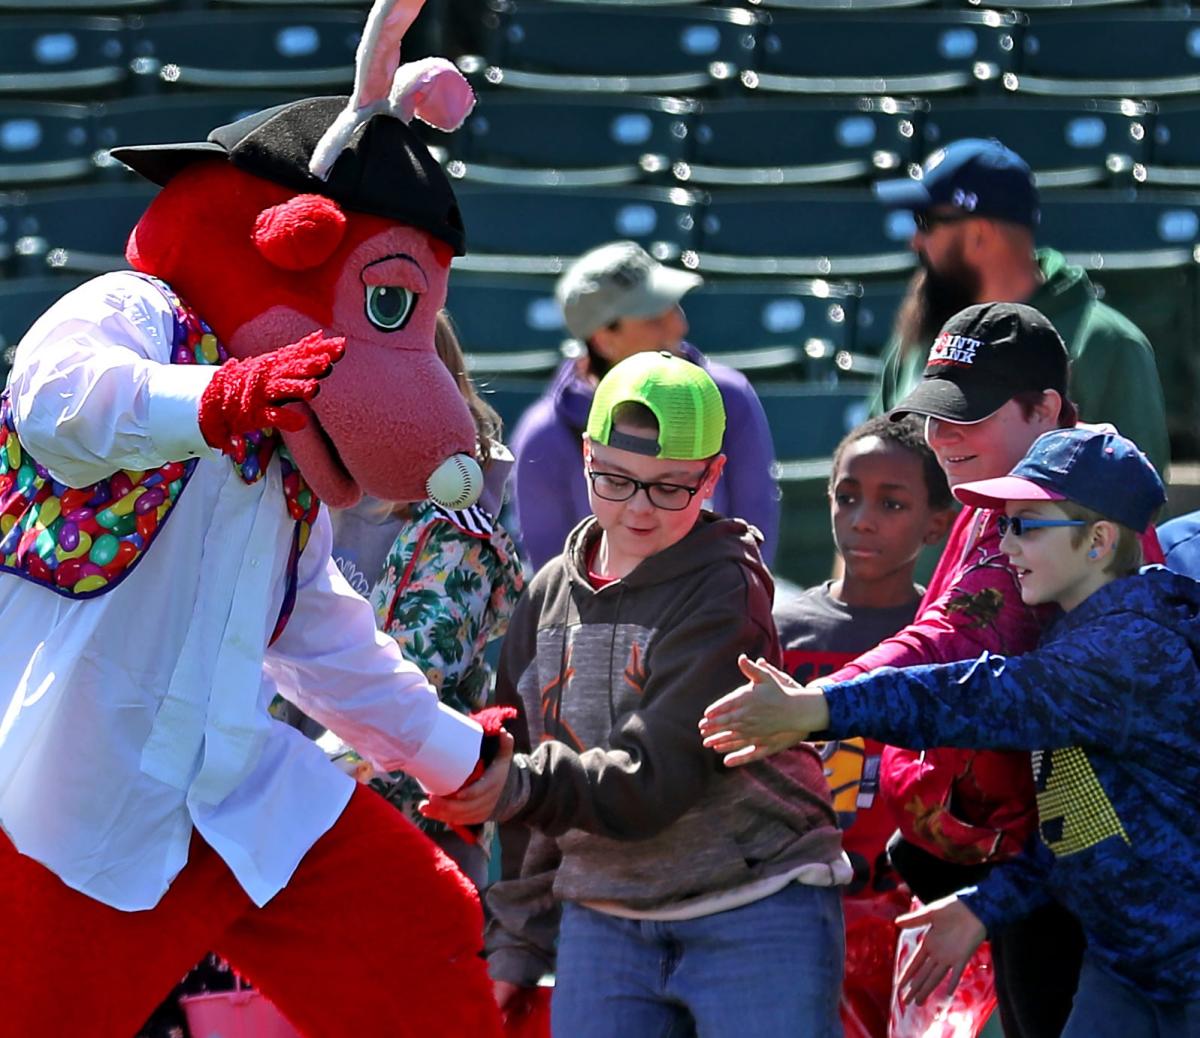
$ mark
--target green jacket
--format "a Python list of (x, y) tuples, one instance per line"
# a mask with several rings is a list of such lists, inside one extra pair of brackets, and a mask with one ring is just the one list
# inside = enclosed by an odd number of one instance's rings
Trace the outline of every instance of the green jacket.
[[(1085, 422), (1109, 422), (1144, 450), (1161, 473), (1170, 459), (1164, 400), (1152, 347), (1142, 332), (1124, 316), (1098, 299), (1097, 292), (1082, 267), (1068, 264), (1062, 254), (1052, 249), (1039, 249), (1036, 256), (1045, 279), (1028, 301), (1053, 323), (1067, 346), (1071, 361), (1069, 393)], [(926, 351), (911, 349), (902, 355), (898, 341), (894, 337), (885, 348), (882, 373), (871, 413), (882, 413), (897, 405), (920, 380), (926, 357)]]

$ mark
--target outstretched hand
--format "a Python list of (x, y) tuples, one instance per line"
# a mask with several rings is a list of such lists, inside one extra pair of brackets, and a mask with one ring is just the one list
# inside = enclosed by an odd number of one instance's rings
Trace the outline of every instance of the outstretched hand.
[(451, 794), (431, 797), (418, 806), (421, 815), (457, 826), (473, 825), (489, 820), (502, 795), (508, 776), (514, 752), (514, 739), (507, 731), (501, 730), (499, 734), (499, 749), (493, 761), (476, 781)]
[(947, 996), (955, 989), (971, 956), (986, 936), (984, 924), (953, 894), (897, 918), (896, 923), (902, 929), (929, 926), (912, 958), (902, 972), (898, 982), (899, 996), (904, 1003), (915, 1002), (919, 1005), (938, 989), (946, 977), (950, 978), (944, 992)]
[(705, 746), (725, 755), (724, 761), (728, 766), (747, 764), (783, 750), (807, 738), (810, 732), (828, 726), (828, 712), (823, 693), (801, 685), (784, 672), (760, 658), (756, 663), (742, 654), (738, 660), (739, 669), (749, 682), (711, 704), (699, 724)]

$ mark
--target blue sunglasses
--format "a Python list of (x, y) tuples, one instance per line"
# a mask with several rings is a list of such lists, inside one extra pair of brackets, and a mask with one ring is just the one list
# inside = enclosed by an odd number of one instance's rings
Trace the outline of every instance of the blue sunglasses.
[(1044, 519), (1013, 517), (1002, 515), (997, 517), (997, 527), (1001, 537), (1006, 536), (1010, 531), (1018, 538), (1028, 531), (1039, 528), (1081, 526), (1089, 525), (1085, 520), (1073, 519)]

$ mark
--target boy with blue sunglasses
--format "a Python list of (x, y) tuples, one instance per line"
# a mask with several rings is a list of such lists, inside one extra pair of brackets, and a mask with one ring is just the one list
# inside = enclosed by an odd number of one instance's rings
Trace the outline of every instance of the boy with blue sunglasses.
[(983, 882), (910, 915), (903, 925), (931, 927), (902, 981), (909, 997), (922, 1001), (949, 973), (952, 984), (969, 954), (984, 936), (1054, 898), (1081, 920), (1087, 940), (1085, 963), (1065, 1038), (1196, 1035), (1200, 1019), (1200, 821), (1193, 807), (1200, 774), (1200, 583), (1158, 567), (1141, 569), (1139, 538), (1166, 497), (1153, 467), (1131, 442), (1113, 433), (1079, 428), (1043, 434), (1008, 477), (958, 485), (954, 494), (969, 505), (1005, 508), (1007, 529), (1001, 544), (1017, 573), (1025, 603), (1057, 603), (1064, 611), (1034, 652), (1008, 659), (988, 654), (961, 663), (890, 670), (818, 690), (798, 687), (772, 668), (743, 661), (751, 683), (710, 707), (702, 724), (708, 744), (734, 765), (758, 759), (756, 741), (784, 731), (869, 735), (913, 748), (944, 744), (1032, 750), (1039, 811), (1039, 831), (1020, 858), (997, 867)]

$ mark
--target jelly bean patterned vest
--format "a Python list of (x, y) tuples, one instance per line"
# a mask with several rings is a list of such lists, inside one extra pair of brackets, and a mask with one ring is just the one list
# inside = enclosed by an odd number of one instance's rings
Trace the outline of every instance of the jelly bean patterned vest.
[[(170, 463), (150, 471), (122, 470), (85, 488), (71, 488), (59, 482), (23, 448), (16, 431), (8, 390), (0, 394), (0, 571), (14, 574), (72, 599), (98, 596), (118, 585), (136, 566), (169, 516), (193, 473), (199, 459)], [(287, 571), (287, 591), (271, 641), (281, 634), (295, 602), (297, 565), (320, 506), (275, 430), (265, 429), (235, 438), (229, 459), (247, 485), (261, 479), (275, 453), (279, 456), (287, 509), (296, 522)], [(162, 281), (137, 274), (155, 286), (170, 303), (175, 315), (171, 363), (220, 365), (228, 355), (207, 324)]]

